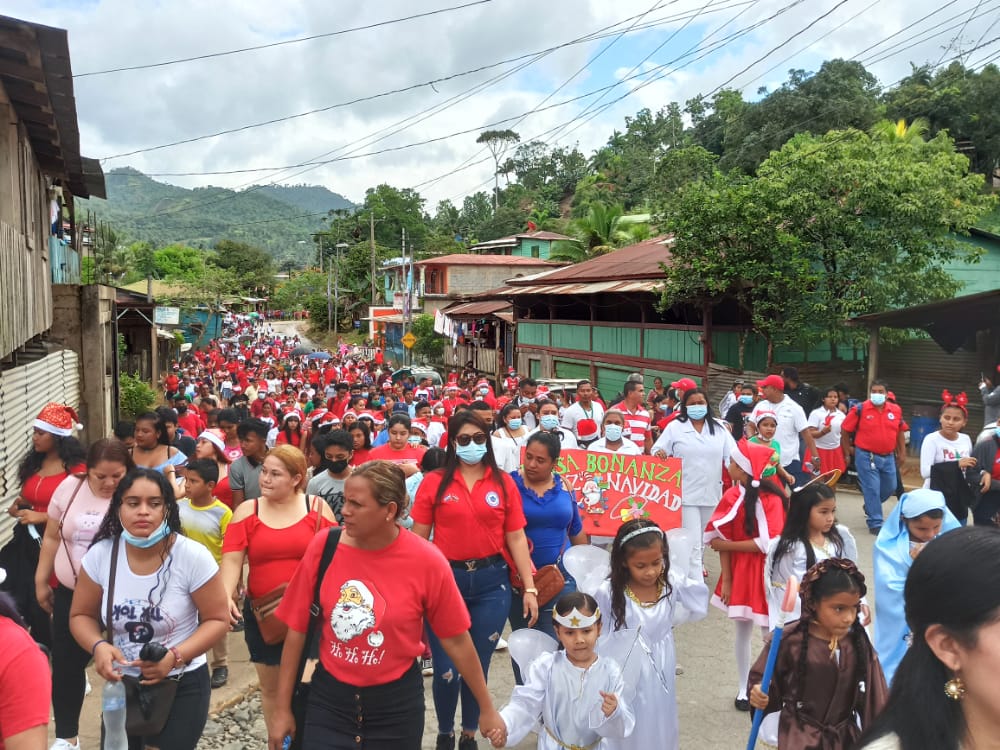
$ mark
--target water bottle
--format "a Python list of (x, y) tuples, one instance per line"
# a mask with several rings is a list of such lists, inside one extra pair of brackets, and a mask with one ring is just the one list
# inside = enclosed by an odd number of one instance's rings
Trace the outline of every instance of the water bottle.
[(102, 708), (105, 737), (104, 738), (103, 750), (128, 750), (128, 741), (125, 728), (126, 720), (126, 696), (124, 683), (120, 681), (107, 681), (103, 689), (102, 696)]

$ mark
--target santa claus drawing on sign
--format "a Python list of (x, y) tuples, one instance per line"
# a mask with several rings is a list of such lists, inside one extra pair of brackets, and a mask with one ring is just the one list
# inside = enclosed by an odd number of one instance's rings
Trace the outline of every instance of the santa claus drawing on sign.
[[(345, 643), (361, 635), (368, 630), (376, 626), (376, 597), (367, 585), (356, 579), (346, 581), (341, 587), (339, 599), (332, 611), (330, 621), (332, 630), (337, 639)], [(381, 645), (382, 635), (379, 631), (369, 634), (369, 645), (376, 647)]]

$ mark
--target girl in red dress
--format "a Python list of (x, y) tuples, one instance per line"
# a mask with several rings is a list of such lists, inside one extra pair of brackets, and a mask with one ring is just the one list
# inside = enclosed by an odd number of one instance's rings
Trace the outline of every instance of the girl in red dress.
[(725, 612), (736, 624), (735, 656), (737, 668), (738, 690), (735, 705), (738, 710), (749, 711), (750, 707), (747, 695), (747, 679), (750, 667), (751, 641), (754, 625), (759, 626), (765, 635), (768, 627), (768, 607), (764, 583), (764, 570), (768, 546), (771, 540), (780, 536), (785, 520), (785, 495), (777, 485), (760, 477), (769, 464), (773, 450), (770, 446), (754, 444), (742, 439), (732, 455), (728, 470), (735, 484), (723, 495), (704, 533), (704, 544), (720, 553), (721, 575), (710, 603)]

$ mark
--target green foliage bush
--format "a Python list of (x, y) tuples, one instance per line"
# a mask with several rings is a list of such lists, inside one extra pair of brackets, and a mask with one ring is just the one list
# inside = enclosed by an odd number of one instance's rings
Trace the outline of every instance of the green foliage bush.
[(152, 387), (136, 375), (123, 372), (119, 376), (119, 408), (120, 416), (124, 418), (133, 419), (139, 415), (150, 410), (156, 401), (156, 393)]

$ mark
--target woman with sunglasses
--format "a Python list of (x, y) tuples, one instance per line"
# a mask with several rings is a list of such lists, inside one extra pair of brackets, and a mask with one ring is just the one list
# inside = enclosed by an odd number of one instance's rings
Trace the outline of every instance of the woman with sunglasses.
[[(534, 587), (520, 494), (514, 481), (497, 467), (487, 426), (474, 411), (460, 411), (449, 420), (447, 454), (443, 468), (428, 473), (418, 490), (411, 515), (414, 522), (412, 530), (426, 539), (434, 532), (433, 541), (449, 561), (471, 619), (470, 633), (484, 672), (488, 674), (490, 660), (507, 618), (511, 600), (510, 572), (506, 559), (512, 559), (525, 584), (523, 614), (531, 627), (538, 618), (537, 592)], [(454, 720), (460, 695), (462, 702), (462, 734), (458, 744), (459, 750), (473, 750), (480, 709), (465, 682), (454, 678), (456, 667), (432, 632), (430, 636), (434, 672), (432, 690), (438, 722), (437, 750), (451, 750), (455, 747)]]

